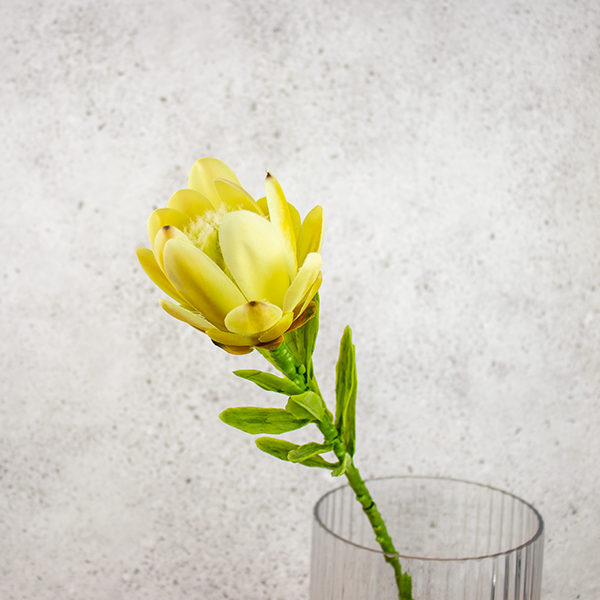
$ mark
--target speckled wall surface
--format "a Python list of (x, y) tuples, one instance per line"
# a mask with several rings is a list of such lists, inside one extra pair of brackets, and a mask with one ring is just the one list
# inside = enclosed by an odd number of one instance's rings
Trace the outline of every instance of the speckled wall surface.
[(532, 502), (547, 520), (544, 600), (596, 600), (600, 595), (599, 407), (600, 373), (600, 10), (596, 1), (370, 2), (316, 0), (269, 2), (4, 0), (1, 4), (0, 175), (3, 233), (0, 237), (0, 598), (8, 600), (308, 599), (311, 509), (319, 495), (338, 484), (327, 473), (281, 463), (255, 450), (252, 437), (226, 427), (217, 417), (229, 405), (277, 406), (279, 399), (231, 375), (232, 369), (262, 367), (261, 356), (231, 357), (213, 346), (205, 336), (165, 315), (156, 302), (162, 295), (139, 269), (134, 248), (146, 244), (145, 222), (150, 212), (186, 183), (188, 170), (197, 158), (208, 155), (226, 160), (255, 198), (263, 194), (264, 168), (272, 170), (302, 215), (319, 202), (326, 214), (322, 324), (316, 359), (321, 386), (331, 399), (338, 340), (347, 322), (354, 328), (360, 381), (358, 463), (366, 475), (434, 474), (471, 479), (506, 489)]

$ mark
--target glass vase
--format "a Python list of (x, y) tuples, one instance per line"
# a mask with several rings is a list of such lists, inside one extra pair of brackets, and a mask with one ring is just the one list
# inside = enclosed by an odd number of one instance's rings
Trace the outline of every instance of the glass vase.
[[(411, 575), (413, 600), (540, 600), (544, 534), (544, 525), (540, 514), (529, 504), (513, 495), (488, 486), (452, 479), (409, 476), (369, 480), (366, 484), (384, 519), (395, 546), (403, 571)], [(323, 495), (314, 508), (310, 600), (398, 600), (393, 568), (387, 563), (368, 521), (350, 487), (344, 486)]]

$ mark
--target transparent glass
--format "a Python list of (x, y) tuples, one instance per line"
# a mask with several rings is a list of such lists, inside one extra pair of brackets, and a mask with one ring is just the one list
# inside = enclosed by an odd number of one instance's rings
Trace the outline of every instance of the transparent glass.
[[(540, 515), (532, 506), (511, 494), (483, 485), (459, 480), (411, 476), (369, 480), (367, 485), (384, 519), (397, 551), (403, 570), (412, 576), (413, 600), (540, 600), (544, 534), (544, 524)], [(367, 519), (349, 486), (344, 486), (328, 493), (319, 500), (314, 508), (310, 600), (398, 600), (398, 595), (392, 567), (386, 563)]]

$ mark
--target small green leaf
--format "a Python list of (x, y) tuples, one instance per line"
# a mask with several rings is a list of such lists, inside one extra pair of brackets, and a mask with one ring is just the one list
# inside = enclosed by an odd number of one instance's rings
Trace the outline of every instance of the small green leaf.
[(311, 391), (309, 391), (302, 394), (291, 396), (290, 401), (300, 406), (311, 415), (313, 420), (321, 421), (324, 419), (327, 409), (323, 400), (320, 396)]
[(311, 420), (298, 419), (285, 409), (248, 407), (239, 407), (235, 408), (229, 408), (222, 412), (219, 417), (224, 423), (250, 434), (279, 434), (284, 433), (298, 429), (308, 424)]
[(355, 348), (352, 342), (352, 330), (347, 326), (342, 337), (338, 361), (336, 368), (336, 425), (349, 454), (353, 457), (355, 449), (355, 427), (357, 384), (357, 376), (355, 358)]
[(290, 398), (286, 405), (285, 410), (292, 414), (296, 419), (314, 421), (313, 415), (301, 406), (295, 402)]
[[(281, 460), (288, 461), (288, 455), (299, 449), (298, 445), (287, 441), (274, 438), (263, 437), (256, 440), (257, 447), (264, 452), (273, 456)], [(319, 456), (311, 456), (299, 463), (305, 466), (330, 469), (334, 469), (336, 465), (329, 463)]]
[(234, 371), (235, 376), (251, 381), (260, 387), (265, 390), (284, 394), (289, 396), (302, 393), (302, 391), (298, 386), (288, 379), (279, 377), (275, 375), (257, 370), (252, 369), (248, 370), (242, 370)]
[(318, 444), (314, 442), (309, 443), (301, 446), (290, 452), (287, 459), (292, 462), (301, 462), (311, 457), (328, 452), (332, 450), (332, 444)]
[(288, 461), (288, 454), (298, 448), (298, 445), (287, 441), (275, 438), (262, 437), (255, 440), (256, 445), (260, 450), (281, 460)]
[(333, 477), (337, 477), (341, 476), (345, 473), (347, 466), (348, 463), (351, 459), (350, 455), (347, 452), (344, 456), (344, 460), (337, 465), (335, 469), (332, 471), (331, 476)]

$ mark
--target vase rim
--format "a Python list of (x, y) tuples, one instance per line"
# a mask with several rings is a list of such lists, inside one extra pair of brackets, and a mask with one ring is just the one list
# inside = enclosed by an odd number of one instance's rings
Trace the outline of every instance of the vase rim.
[(509, 549), (495, 553), (477, 556), (442, 558), (417, 556), (399, 553), (395, 554), (386, 553), (381, 550), (367, 547), (352, 541), (336, 533), (324, 524), (318, 513), (319, 505), (330, 495), (344, 488), (349, 488), (348, 484), (339, 486), (323, 494), (316, 503), (313, 510), (314, 517), (319, 526), (333, 536), (343, 542), (366, 551), (387, 556), (413, 560), (440, 562), (452, 562), (479, 561), (485, 559), (490, 559), (511, 554), (534, 544), (544, 533), (544, 521), (538, 510), (532, 505), (514, 494), (490, 485), (456, 478), (421, 475), (399, 475), (366, 479), (365, 483), (392, 479), (396, 480), (405, 479), (417, 479), (433, 481), (442, 481), (466, 484), (488, 489), (510, 497), (528, 507), (534, 514), (539, 522), (535, 533), (525, 542)]

